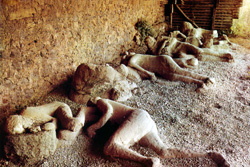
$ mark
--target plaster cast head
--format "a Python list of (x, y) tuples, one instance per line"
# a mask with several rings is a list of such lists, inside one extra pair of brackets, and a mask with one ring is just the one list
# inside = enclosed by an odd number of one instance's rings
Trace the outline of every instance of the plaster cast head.
[(194, 58), (193, 58), (191, 59), (190, 59), (187, 61), (188, 65), (195, 66), (199, 65), (198, 64), (198, 59)]
[(154, 40), (156, 39), (150, 36), (149, 36), (145, 38), (145, 43), (148, 47), (149, 48), (154, 48), (157, 42), (158, 41)]
[(189, 32), (194, 29), (193, 25), (189, 22), (183, 22), (181, 28), (181, 32), (186, 35), (188, 35)]
[(9, 134), (20, 134), (26, 131), (24, 130), (29, 127), (33, 124), (33, 121), (31, 119), (23, 117), (24, 116), (18, 115), (12, 115), (6, 120), (5, 131)]

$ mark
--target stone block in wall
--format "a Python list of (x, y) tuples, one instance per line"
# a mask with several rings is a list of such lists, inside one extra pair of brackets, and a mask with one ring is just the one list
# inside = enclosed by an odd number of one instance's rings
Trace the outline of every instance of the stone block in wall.
[(29, 17), (32, 17), (36, 12), (34, 8), (29, 8), (31, 9), (21, 9), (14, 12), (11, 12), (9, 16), (9, 19), (12, 20), (21, 19)]
[(27, 166), (29, 165), (33, 165), (42, 160), (45, 158), (47, 158), (54, 153), (57, 147), (57, 142), (56, 133), (55, 129), (50, 131), (44, 131), (36, 133), (25, 134), (13, 135), (6, 136), (5, 141), (4, 149), (6, 154), (6, 157), (12, 161), (13, 162)]

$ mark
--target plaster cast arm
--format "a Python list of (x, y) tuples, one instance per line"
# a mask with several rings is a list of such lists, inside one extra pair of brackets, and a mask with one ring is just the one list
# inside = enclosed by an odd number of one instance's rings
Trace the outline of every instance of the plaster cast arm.
[(151, 71), (146, 70), (137, 64), (132, 62), (131, 63), (130, 61), (129, 66), (134, 68), (141, 72), (147, 76), (149, 76), (147, 77), (151, 79), (150, 80), (154, 81), (158, 80), (157, 79), (154, 73), (150, 72)]
[(112, 117), (113, 113), (113, 108), (109, 103), (105, 103), (100, 101), (99, 104), (100, 102), (103, 103), (103, 108), (99, 110), (102, 111), (103, 114), (102, 117), (98, 120), (99, 121), (89, 127), (87, 130), (88, 136), (92, 138), (94, 137), (96, 133), (95, 131), (99, 129), (104, 126), (111, 117)]
[(161, 46), (157, 52), (157, 55), (161, 55), (162, 50), (166, 47), (166, 44), (170, 41), (166, 39), (166, 41), (165, 39)]
[(179, 31), (174, 31), (170, 33), (170, 36), (176, 38), (181, 37), (179, 38), (184, 38), (184, 39), (188, 37), (181, 32)]
[[(138, 64), (137, 62), (142, 60), (139, 59), (141, 59), (140, 56), (137, 56), (141, 54), (134, 54), (130, 59), (128, 63), (128, 66), (132, 67), (136, 69), (141, 72), (147, 76), (153, 81), (157, 80), (157, 79), (154, 73), (147, 70), (143, 68), (139, 65)], [(148, 60), (144, 60), (142, 61), (146, 61)]]

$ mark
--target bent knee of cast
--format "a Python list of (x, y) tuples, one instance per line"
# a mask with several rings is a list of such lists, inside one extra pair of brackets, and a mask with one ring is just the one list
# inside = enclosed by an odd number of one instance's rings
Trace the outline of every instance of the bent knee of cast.
[(104, 154), (108, 156), (116, 156), (118, 151), (117, 151), (120, 147), (120, 145), (118, 143), (109, 141), (105, 144), (104, 149)]
[(61, 110), (57, 110), (56, 113), (59, 114), (63, 114), (65, 116), (69, 117), (73, 117), (72, 111), (71, 111), (70, 107), (66, 104), (63, 103), (57, 108), (61, 108)]

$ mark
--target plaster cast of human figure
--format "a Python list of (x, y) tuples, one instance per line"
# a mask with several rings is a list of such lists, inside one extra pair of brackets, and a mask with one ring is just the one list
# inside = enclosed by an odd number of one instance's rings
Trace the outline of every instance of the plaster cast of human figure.
[(194, 28), (192, 24), (188, 22), (183, 22), (182, 26), (181, 27), (181, 32), (191, 39), (191, 38), (195, 38), (200, 40), (201, 41), (202, 41), (200, 45), (196, 45), (196, 46), (206, 48), (211, 48), (214, 44), (217, 45), (221, 43), (225, 43), (231, 45), (233, 44), (229, 41), (228, 36), (224, 34), (221, 36), (219, 36), (217, 31), (215, 30), (208, 30), (200, 28)]
[(85, 119), (85, 115), (80, 112), (77, 113), (76, 117), (73, 117), (72, 112), (70, 108), (67, 104), (60, 102), (56, 101), (54, 102), (34, 107), (28, 107), (21, 112), (20, 115), (11, 115), (11, 116), (7, 118), (6, 122), (5, 131), (9, 134), (21, 134), (27, 131), (27, 130), (33, 133), (35, 133), (43, 130), (46, 131), (53, 130), (57, 129), (58, 125), (59, 122), (61, 130), (63, 130), (63, 131), (59, 133), (66, 138), (67, 137), (71, 137), (64, 134), (65, 133), (66, 133), (70, 135), (74, 134), (66, 131), (77, 132), (79, 132), (82, 127), (83, 127)]
[[(109, 156), (126, 159), (139, 162), (147, 166), (157, 167), (161, 166), (160, 159), (156, 157), (147, 157), (136, 152), (129, 148), (135, 144), (135, 143), (139, 143), (141, 146), (148, 147), (155, 151), (157, 154), (163, 158), (177, 158), (200, 157), (209, 157), (216, 162), (218, 166), (222, 166), (227, 167), (229, 165), (223, 157), (218, 153), (213, 152), (207, 153), (198, 153), (188, 150), (185, 151), (174, 148), (168, 148), (159, 137), (157, 128), (155, 122), (151, 118), (149, 114), (145, 110), (133, 108), (114, 101), (97, 97), (94, 101), (95, 101), (98, 111), (102, 113), (102, 115), (98, 121), (92, 125), (87, 129), (88, 136), (92, 138), (96, 135), (96, 131), (105, 125), (109, 121), (120, 124), (118, 128), (108, 140), (104, 147), (104, 153)], [(82, 110), (88, 111), (87, 115), (92, 109), (97, 110), (94, 108), (90, 108), (87, 110), (83, 106)], [(86, 115), (86, 121), (88, 118)]]
[[(163, 36), (159, 36), (157, 40), (150, 36), (148, 36), (145, 40), (145, 44), (147, 45), (149, 54), (158, 55), (162, 54), (161, 53), (161, 50), (163, 50), (165, 46), (165, 39), (169, 37)], [(192, 57), (173, 57), (174, 60), (178, 65), (182, 67), (193, 68), (197, 66), (198, 64), (198, 60), (196, 58)], [(186, 36), (178, 31), (174, 31), (171, 35), (172, 37), (180, 39), (182, 38), (186, 38)]]
[(155, 56), (153, 55), (139, 54), (127, 52), (126, 53), (129, 58), (128, 65), (129, 66), (136, 69), (145, 75), (149, 78), (154, 81), (157, 80), (156, 75), (168, 80), (179, 81), (181, 81), (187, 83), (194, 83), (198, 85), (198, 87), (197, 91), (201, 91), (205, 90), (209, 87), (215, 83), (214, 79), (204, 75), (202, 75), (188, 71), (180, 67), (172, 58), (172, 57), (165, 55)]
[[(173, 36), (173, 38), (170, 34), (170, 37), (162, 37), (162, 39), (158, 42), (152, 37), (148, 36), (145, 40), (146, 44), (151, 52), (155, 55), (168, 55), (172, 57), (173, 57), (173, 59), (177, 58), (182, 59), (180, 58), (193, 59), (197, 59), (203, 61), (216, 61), (229, 62), (233, 62), (234, 60), (233, 56), (229, 53), (222, 52), (213, 50), (208, 48), (200, 48), (186, 42), (182, 42)], [(198, 64), (198, 61), (197, 64), (193, 65), (191, 64), (187, 64), (190, 66), (194, 66)]]
[(115, 68), (107, 64), (105, 65), (99, 65), (88, 63), (82, 63), (77, 69), (73, 77), (73, 80), (71, 84), (71, 90), (69, 95), (70, 99), (78, 103), (86, 104), (91, 97), (99, 96), (105, 98), (107, 98), (118, 101), (124, 101), (131, 97), (133, 92), (137, 87), (136, 83), (141, 81), (140, 76), (134, 70), (129, 67), (127, 67), (123, 64)]
[(188, 22), (183, 22), (182, 26), (181, 27), (181, 32), (186, 35), (186, 36), (191, 38), (195, 38), (201, 41), (201, 45), (200, 45), (197, 47), (210, 48), (213, 44), (213, 40), (214, 38), (218, 38), (218, 34), (216, 30), (208, 30), (201, 28), (194, 28), (192, 24)]

